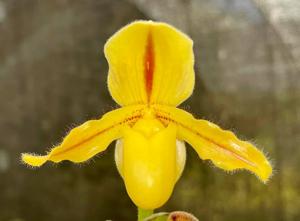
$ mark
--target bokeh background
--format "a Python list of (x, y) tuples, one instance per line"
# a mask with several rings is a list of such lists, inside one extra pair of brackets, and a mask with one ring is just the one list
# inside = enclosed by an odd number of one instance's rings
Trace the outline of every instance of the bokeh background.
[(296, 221), (300, 220), (300, 63), (300, 0), (100, 0), (0, 0), (0, 193), (0, 221), (26, 221), (83, 220), (96, 221), (109, 219), (124, 221), (134, 221), (136, 210), (126, 193), (124, 185), (115, 167), (113, 145), (105, 152), (87, 163), (77, 165), (67, 162), (56, 165), (50, 163), (38, 169), (29, 169), (20, 163), (20, 152), (34, 152), (43, 153), (49, 147), (59, 142), (69, 129), (89, 119), (98, 118), (105, 112), (116, 107), (107, 90), (106, 81), (108, 67), (103, 54), (103, 46), (108, 37), (125, 24), (138, 19), (147, 19), (165, 21), (176, 26), (191, 36), (195, 43), (196, 65), (196, 86), (193, 96), (181, 106), (189, 109), (197, 116), (218, 123), (224, 128), (233, 130), (241, 137), (252, 141), (267, 152), (275, 165), (274, 176), (266, 186), (247, 172), (228, 174), (200, 160), (194, 151), (189, 147), (186, 168), (169, 201), (160, 211), (186, 210), (195, 214), (200, 220), (215, 221), (232, 221), (236, 220), (251, 221)]

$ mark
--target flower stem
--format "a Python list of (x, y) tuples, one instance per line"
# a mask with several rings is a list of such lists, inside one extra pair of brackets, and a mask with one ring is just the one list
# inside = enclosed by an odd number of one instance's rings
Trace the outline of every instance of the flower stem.
[(140, 208), (138, 208), (138, 221), (142, 221), (149, 216), (153, 214), (153, 210), (147, 210)]

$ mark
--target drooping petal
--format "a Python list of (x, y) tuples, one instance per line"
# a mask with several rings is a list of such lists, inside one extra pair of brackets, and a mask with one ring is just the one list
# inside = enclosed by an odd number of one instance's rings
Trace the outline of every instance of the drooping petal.
[(193, 48), (193, 43), (191, 39), (173, 27), (164, 23), (148, 21), (137, 21), (126, 26), (119, 31), (109, 39), (105, 46), (105, 55), (108, 61), (109, 65), (108, 86), (111, 94), (115, 101), (122, 106), (134, 104), (156, 103), (177, 106), (190, 96), (193, 90), (194, 84), (194, 72), (193, 68), (194, 62)]
[(142, 106), (129, 106), (106, 113), (100, 120), (94, 120), (88, 121), (81, 125), (71, 130), (69, 134), (66, 136), (61, 144), (53, 148), (47, 155), (41, 156), (26, 153), (22, 155), (22, 161), (32, 166), (40, 166), (47, 161), (59, 162), (63, 160), (69, 160), (75, 162), (82, 162), (88, 160), (96, 154), (105, 150), (112, 141), (119, 138), (121, 129), (126, 125), (136, 122), (141, 117), (143, 108)]
[(249, 142), (239, 140), (232, 132), (222, 129), (218, 126), (206, 120), (197, 120), (189, 113), (180, 109), (166, 106), (155, 106), (156, 114), (157, 118), (166, 123), (172, 122), (178, 126), (178, 138), (187, 141), (197, 152), (200, 158), (210, 160), (218, 167), (229, 171), (239, 169), (246, 169), (256, 174), (265, 183), (272, 174), (272, 168), (269, 162), (262, 152)]
[(169, 126), (156, 133), (152, 137), (147, 137), (139, 131), (128, 127), (125, 131), (123, 141), (124, 148), (123, 149), (123, 161), (121, 169), (121, 173), (129, 196), (138, 207), (145, 209), (152, 209), (160, 207), (162, 205), (168, 200), (172, 193), (178, 175), (176, 157), (176, 129), (174, 125), (169, 125)]

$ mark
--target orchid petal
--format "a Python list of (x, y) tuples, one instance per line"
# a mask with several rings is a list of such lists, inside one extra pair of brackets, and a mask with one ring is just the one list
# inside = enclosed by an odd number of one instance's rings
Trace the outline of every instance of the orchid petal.
[(141, 118), (141, 111), (143, 107), (139, 106), (131, 106), (129, 107), (121, 108), (107, 113), (99, 120), (94, 120), (88, 121), (81, 125), (71, 130), (69, 134), (65, 138), (61, 144), (55, 147), (46, 155), (42, 156), (26, 153), (22, 154), (22, 161), (32, 166), (37, 167), (41, 166), (47, 161), (59, 162), (63, 160), (68, 160), (79, 163), (89, 159), (98, 153), (104, 151), (113, 140), (120, 138), (121, 134), (121, 129), (126, 125), (132, 124)]
[(197, 120), (189, 113), (183, 110), (177, 108), (157, 105), (156, 108), (156, 117), (166, 124), (173, 123), (177, 125), (178, 129), (178, 138), (187, 141), (196, 151), (200, 158), (211, 160), (215, 166), (228, 171), (239, 169), (246, 169), (254, 173), (264, 182), (268, 180), (272, 173), (272, 168), (265, 155), (252, 144), (249, 142), (238, 139), (232, 132), (222, 129), (218, 126), (206, 120)]

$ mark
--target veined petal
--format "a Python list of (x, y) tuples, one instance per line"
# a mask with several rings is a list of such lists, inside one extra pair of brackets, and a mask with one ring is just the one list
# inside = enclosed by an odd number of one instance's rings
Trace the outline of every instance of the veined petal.
[(167, 201), (171, 195), (178, 176), (176, 153), (176, 127), (170, 124), (167, 128), (162, 129), (156, 133), (149, 137), (134, 128), (128, 128), (124, 131), (123, 146), (124, 144), (121, 172), (129, 196), (138, 207), (145, 209), (154, 209), (159, 207)]
[(272, 173), (272, 167), (262, 152), (258, 150), (255, 146), (248, 142), (240, 140), (231, 132), (220, 128), (220, 127), (208, 121), (195, 119), (192, 115), (187, 112), (177, 108), (158, 105), (155, 108), (157, 118), (166, 123), (167, 124), (171, 122), (174, 123), (178, 126), (178, 138), (187, 141), (197, 152), (200, 158), (210, 160), (218, 167), (229, 171), (239, 169), (247, 169), (255, 174), (264, 182), (266, 182)]
[(94, 120), (88, 121), (81, 125), (71, 130), (69, 134), (66, 136), (61, 144), (53, 148), (47, 155), (41, 156), (26, 153), (22, 155), (22, 161), (32, 166), (40, 166), (47, 161), (59, 162), (63, 160), (69, 160), (75, 162), (82, 162), (87, 160), (96, 154), (105, 150), (110, 143), (114, 140), (120, 138), (120, 130), (126, 125), (136, 122), (142, 115), (143, 106), (130, 106), (122, 108), (107, 113), (99, 120)]
[(192, 40), (187, 36), (173, 27), (164, 23), (148, 21), (137, 21), (126, 26), (119, 31), (108, 40), (105, 46), (105, 55), (109, 64), (108, 86), (111, 94), (115, 101), (122, 106), (136, 104), (156, 103), (177, 106), (190, 96), (193, 90), (195, 77), (193, 67), (194, 63), (193, 46)]

